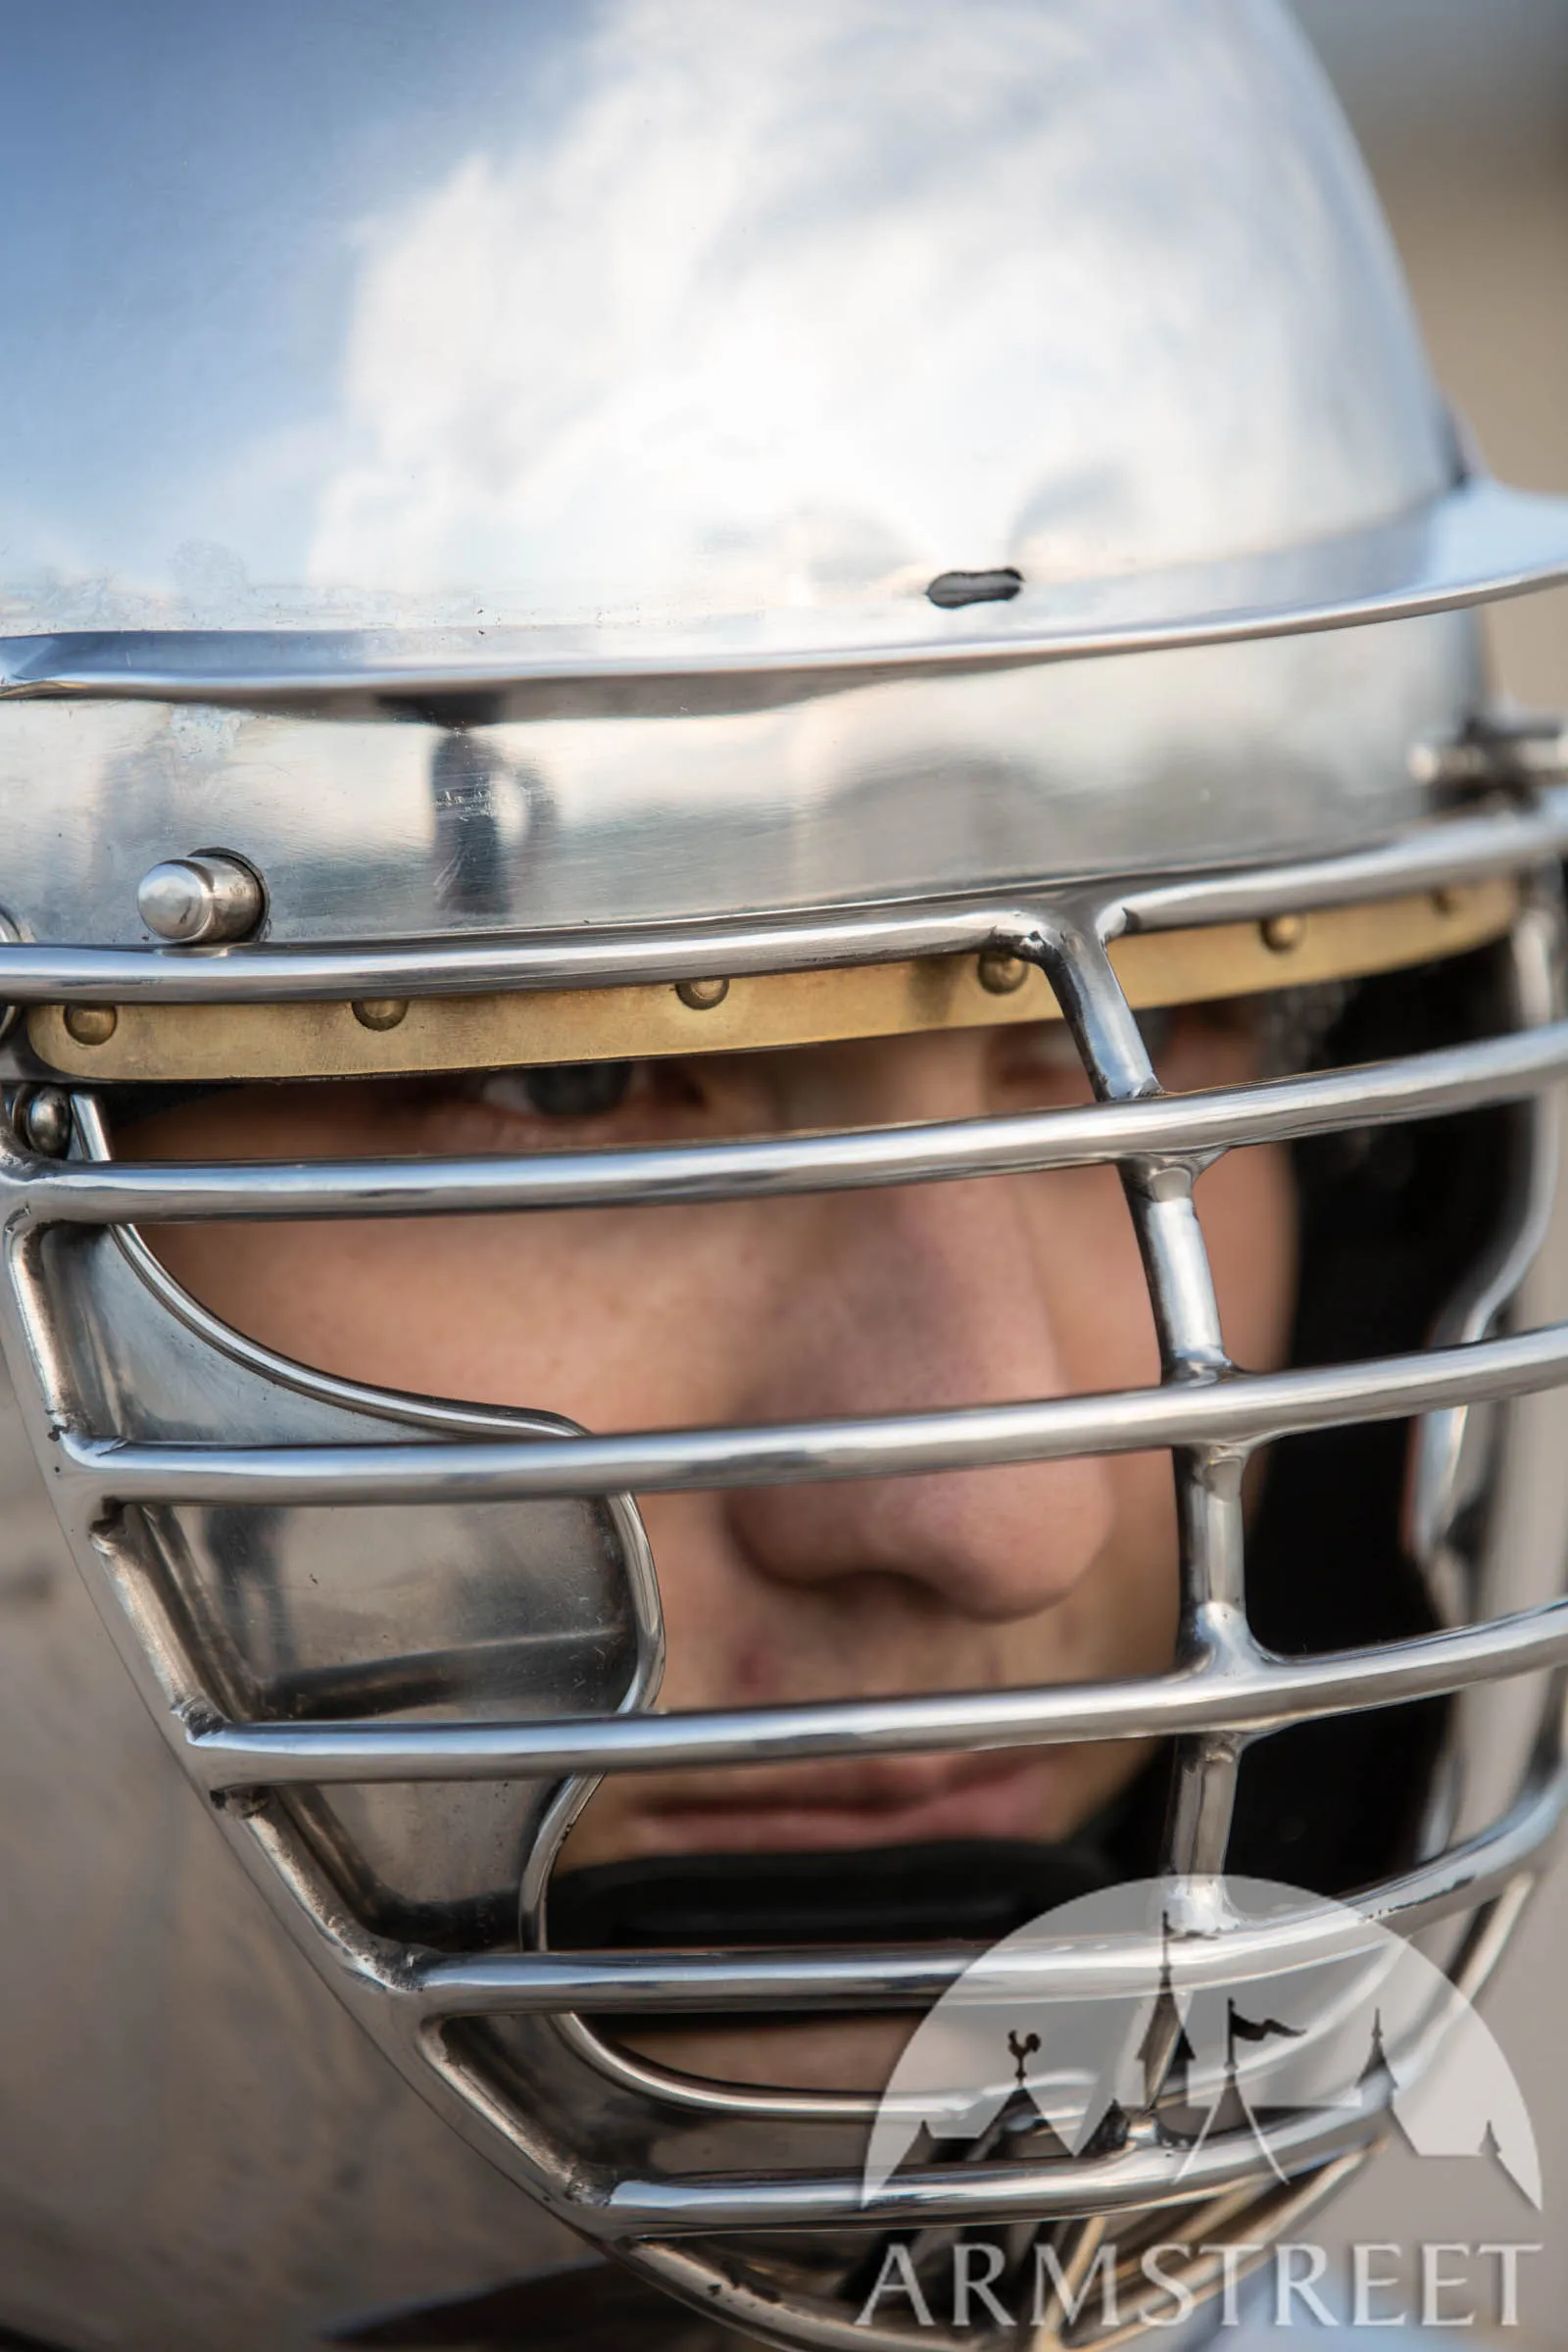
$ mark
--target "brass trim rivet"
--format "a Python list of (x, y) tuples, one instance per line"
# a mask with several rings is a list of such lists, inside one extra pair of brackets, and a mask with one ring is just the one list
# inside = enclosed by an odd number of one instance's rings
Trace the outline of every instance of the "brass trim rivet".
[(1293, 952), (1299, 947), (1304, 937), (1306, 926), (1305, 917), (1298, 913), (1286, 913), (1272, 916), (1263, 920), (1259, 927), (1264, 945), (1273, 953), (1284, 954)]
[(703, 1011), (713, 1009), (724, 1002), (729, 992), (730, 982), (726, 977), (689, 979), (676, 984), (676, 994), (682, 1004), (692, 1010)]
[(1032, 966), (1026, 960), (998, 950), (982, 952), (977, 960), (977, 977), (982, 988), (992, 995), (1010, 995), (1025, 984)]
[(90, 1047), (107, 1044), (113, 1037), (118, 1026), (118, 1012), (114, 1006), (87, 1004), (71, 1004), (64, 1012), (64, 1025), (69, 1036), (77, 1044)]
[(1442, 917), (1448, 918), (1458, 911), (1462, 904), (1461, 892), (1451, 887), (1440, 886), (1431, 892), (1431, 902), (1435, 911)]
[(408, 1000), (384, 999), (354, 1001), (352, 1007), (354, 1017), (361, 1026), (370, 1031), (388, 1031), (397, 1027), (406, 1019), (409, 1009)]

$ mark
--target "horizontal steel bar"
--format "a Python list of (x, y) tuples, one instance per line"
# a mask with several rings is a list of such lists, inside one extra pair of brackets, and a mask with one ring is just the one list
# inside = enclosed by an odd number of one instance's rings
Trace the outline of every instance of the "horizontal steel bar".
[[(78, 999), (172, 1003), (282, 1002), (644, 983), (914, 957), (1018, 945), (1037, 934), (1036, 889), (1019, 889), (984, 904), (950, 900), (901, 911), (694, 924), (686, 928), (455, 938), (397, 947), (114, 948), (0, 942), (0, 1002), (25, 1004)], [(1531, 806), (1479, 816), (1443, 819), (1369, 850), (1140, 890), (1135, 882), (1077, 885), (1065, 895), (1081, 906), (1100, 904), (1143, 930), (1263, 917), (1278, 910), (1348, 903), (1537, 866), (1568, 851), (1568, 787), (1550, 786)]]
[[(995, 1988), (998, 1997), (1063, 1998), (1111, 1993), (1119, 1984), (1138, 1994), (1157, 1978), (1167, 1953), (1157, 1935), (1061, 1939), (1028, 1949), (966, 1946), (824, 1952), (818, 1947), (796, 1951), (545, 1952), (426, 1961), (400, 1996), (426, 2018), (535, 2013), (704, 2014), (716, 2012), (925, 2009), (963, 1976), (976, 1997)], [(1457, 1909), (1478, 1906), (1530, 1869), (1561, 1822), (1565, 1790), (1560, 1772), (1532, 1790), (1494, 1828), (1357, 1899), (1353, 1912), (1336, 1904), (1255, 1924), (1238, 1924), (1175, 1946), (1176, 1979), (1180, 1991), (1273, 1975), (1364, 1951), (1388, 1928), (1409, 1935)]]
[(504, 1779), (784, 1763), (908, 1752), (961, 1752), (1223, 1729), (1256, 1733), (1298, 1722), (1408, 1701), (1568, 1662), (1568, 1598), (1533, 1610), (1375, 1647), (1283, 1659), (1259, 1653), (1254, 1664), (1206, 1659), (1159, 1677), (748, 1709), (566, 1717), (546, 1721), (393, 1725), (376, 1721), (204, 1725), (187, 1732), (187, 1763), (210, 1788), (270, 1785)]
[(1295, 861), (1272, 869), (1182, 878), (1148, 888), (1134, 887), (1111, 902), (1129, 930), (1159, 931), (1252, 919), (1319, 906), (1354, 904), (1430, 889), (1460, 878), (1475, 880), (1561, 858), (1568, 850), (1568, 787), (1550, 784), (1530, 804), (1471, 816), (1452, 816), (1380, 846), (1344, 856)]
[(1290, 1433), (1535, 1393), (1568, 1379), (1568, 1322), (1494, 1340), (1345, 1365), (1173, 1383), (1157, 1388), (841, 1421), (582, 1436), (255, 1446), (99, 1439), (61, 1429), (51, 1458), (52, 1472), (87, 1482), (104, 1506), (155, 1500), (216, 1505), (464, 1502), (734, 1488), (908, 1474), (1206, 1445), (1253, 1446)]
[[(1267, 2185), (1274, 2177), (1253, 2132), (1213, 2133), (1198, 2147), (1137, 2144), (1110, 2156), (1055, 2159), (1033, 2165), (982, 2164), (921, 2168), (894, 2176), (880, 2192), (866, 2197), (860, 2176), (729, 2180), (623, 2180), (602, 2196), (583, 2195), (582, 2227), (610, 2235), (666, 2234), (754, 2227), (771, 2230), (858, 2223), (888, 2226), (1007, 2219), (1046, 2220), (1067, 2215), (1125, 2210), (1158, 2202), (1189, 2202), (1246, 2182)], [(1283, 2171), (1299, 2170), (1365, 2142), (1379, 2130), (1378, 2118), (1340, 2110), (1269, 2123), (1268, 2149)]]
[(436, 1215), (624, 1205), (677, 1205), (1038, 1172), (1157, 1154), (1198, 1153), (1472, 1109), (1529, 1097), (1568, 1073), (1568, 1020), (1496, 1038), (1356, 1068), (1157, 1099), (1086, 1104), (1036, 1114), (720, 1144), (433, 1161), (427, 1158), (342, 1163), (56, 1163), (0, 1156), (0, 1185), (13, 1187), (34, 1222), (95, 1223)]
[(202, 1003), (326, 1001), (375, 995), (476, 994), (496, 990), (646, 983), (975, 952), (1030, 929), (1034, 918), (1007, 899), (980, 904), (954, 902), (882, 915), (852, 914), (725, 923), (708, 919), (685, 929), (599, 929), (589, 938), (552, 933), (450, 938), (399, 946), (302, 947), (266, 945), (212, 950), (21, 945), (0, 941), (0, 1001), (25, 1003), (110, 998), (117, 1002)]
[[(741, 1951), (662, 1951), (653, 1956), (616, 1952), (545, 1952), (431, 1962), (400, 1995), (425, 2019), (497, 2015), (580, 2013), (705, 2014), (721, 2011), (924, 2008), (951, 1986), (976, 1959), (977, 1946), (904, 1952)], [(1027, 1992), (1037, 1976), (1025, 1967), (1018, 1982)]]

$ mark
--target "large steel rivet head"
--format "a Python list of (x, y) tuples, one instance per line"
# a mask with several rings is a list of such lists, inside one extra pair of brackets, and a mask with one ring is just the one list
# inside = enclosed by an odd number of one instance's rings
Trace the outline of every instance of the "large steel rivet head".
[(137, 891), (137, 907), (142, 921), (154, 935), (168, 942), (192, 945), (233, 942), (251, 936), (265, 912), (265, 895), (259, 878), (244, 861), (227, 854), (203, 852), (158, 863), (142, 878)]
[(52, 1157), (64, 1155), (72, 1137), (72, 1113), (68, 1096), (59, 1088), (42, 1088), (25, 1102), (21, 1117), (22, 1130), (26, 1143), (42, 1155)]
[(1012, 994), (1025, 984), (1031, 967), (1027, 960), (996, 949), (981, 954), (977, 960), (977, 975), (981, 986), (990, 993), (997, 995)]
[(114, 1006), (91, 1004), (72, 1004), (65, 1009), (64, 1024), (69, 1036), (80, 1046), (94, 1047), (106, 1044), (113, 1038), (118, 1026), (118, 1012)]
[(1272, 952), (1279, 954), (1291, 953), (1300, 945), (1305, 933), (1306, 925), (1304, 916), (1298, 913), (1285, 913), (1266, 918), (1260, 925), (1260, 933), (1265, 946)]
[(409, 1013), (408, 1000), (384, 999), (355, 1001), (352, 1005), (353, 1016), (362, 1027), (373, 1031), (388, 1031), (400, 1025)]
[(676, 984), (676, 994), (683, 1004), (694, 1010), (705, 1011), (713, 1008), (722, 1004), (728, 995), (730, 983), (727, 977), (690, 979)]

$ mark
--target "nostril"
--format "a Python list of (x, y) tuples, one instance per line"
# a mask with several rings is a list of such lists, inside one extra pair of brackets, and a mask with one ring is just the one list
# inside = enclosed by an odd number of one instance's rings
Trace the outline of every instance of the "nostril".
[(987, 570), (952, 570), (941, 573), (929, 583), (926, 593), (930, 601), (940, 609), (949, 610), (985, 602), (1012, 600), (1023, 586), (1023, 576), (1015, 567), (1005, 566)]

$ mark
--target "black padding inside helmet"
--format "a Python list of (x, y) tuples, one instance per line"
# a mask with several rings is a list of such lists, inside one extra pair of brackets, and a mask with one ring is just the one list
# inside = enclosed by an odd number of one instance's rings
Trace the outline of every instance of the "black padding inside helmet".
[[(1294, 1148), (1300, 1207), (1300, 1275), (1292, 1361), (1304, 1366), (1421, 1348), (1446, 1303), (1492, 1240), (1519, 1173), (1524, 1115), (1513, 1107), (1308, 1141)], [(1275, 1447), (1249, 1547), (1249, 1610), (1259, 1640), (1287, 1655), (1359, 1646), (1430, 1631), (1437, 1621), (1421, 1573), (1402, 1548), (1400, 1519), (1411, 1424), (1382, 1422), (1299, 1436)], [(1294, 1727), (1257, 1743), (1243, 1762), (1229, 1867), (1327, 1894), (1345, 1893), (1410, 1861), (1447, 1713), (1445, 1700)], [(1332, 1064), (1377, 1060), (1486, 1035), (1506, 1024), (1496, 950), (1362, 983), (1325, 1043), (1321, 1059)]]
[(995, 1838), (807, 1853), (795, 1851), (648, 1858), (562, 1873), (551, 1887), (550, 1940), (561, 1948), (694, 1948), (730, 1943), (780, 1946), (800, 1941), (967, 1940), (991, 1944), (1057, 1906), (1111, 1884), (1122, 1874), (1114, 1843), (1095, 1828), (1061, 1846)]

